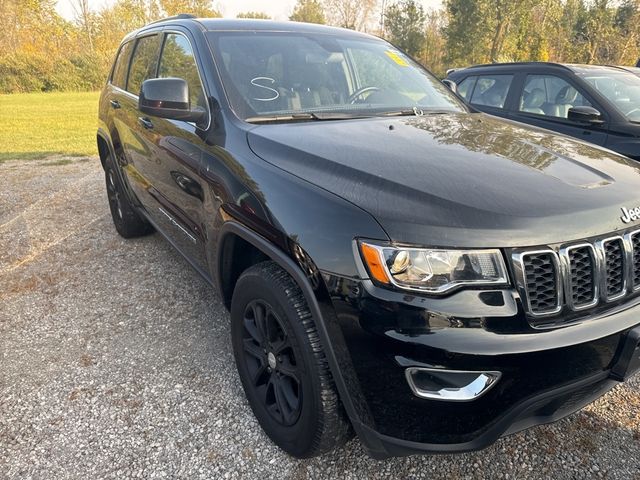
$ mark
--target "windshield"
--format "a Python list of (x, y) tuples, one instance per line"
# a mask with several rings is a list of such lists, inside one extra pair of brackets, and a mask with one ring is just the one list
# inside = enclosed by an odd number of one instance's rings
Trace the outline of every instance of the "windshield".
[(326, 112), (340, 113), (343, 119), (346, 114), (373, 115), (400, 111), (433, 112), (466, 111), (465, 107), (442, 83), (388, 43), (376, 39), (366, 40), (322, 34), (306, 34), (274, 32), (209, 32), (209, 40), (220, 71), (227, 96), (236, 114), (244, 119), (259, 116), (274, 116)]
[(588, 73), (582, 75), (584, 79), (601, 93), (615, 105), (617, 109), (627, 117), (631, 121), (636, 122), (640, 122), (640, 77), (627, 72), (606, 72)]

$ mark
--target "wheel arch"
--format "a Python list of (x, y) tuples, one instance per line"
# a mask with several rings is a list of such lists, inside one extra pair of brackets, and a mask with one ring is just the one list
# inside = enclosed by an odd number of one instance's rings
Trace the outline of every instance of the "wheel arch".
[(96, 136), (97, 146), (98, 151), (101, 164), (103, 169), (105, 168), (105, 162), (108, 155), (110, 154), (114, 157), (114, 151), (112, 146), (105, 132), (99, 129)]
[[(309, 280), (299, 265), (281, 249), (254, 231), (232, 218), (221, 225), (219, 234), (216, 264), (214, 272), (216, 284), (222, 299), (226, 302), (225, 294), (231, 298), (232, 288), (224, 285), (224, 276), (225, 262), (229, 261), (225, 256), (230, 254), (229, 247), (236, 246), (239, 239), (251, 248), (257, 250), (266, 259), (274, 261), (289, 274), (300, 288), (313, 316), (328, 363), (341, 400), (351, 424), (367, 450), (374, 456), (386, 455), (386, 451), (376, 436), (370, 434), (371, 429), (365, 425), (358, 412), (356, 405), (363, 406), (363, 399), (359, 387), (352, 381), (347, 384), (346, 378), (355, 379), (355, 371), (345, 372), (345, 369), (353, 370), (350, 358), (344, 358), (344, 352), (348, 352), (333, 311), (322, 307)], [(339, 359), (337, 352), (343, 352)]]

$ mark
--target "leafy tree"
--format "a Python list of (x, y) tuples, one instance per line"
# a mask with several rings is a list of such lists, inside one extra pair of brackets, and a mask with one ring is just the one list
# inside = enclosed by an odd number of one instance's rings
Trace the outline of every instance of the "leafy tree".
[(324, 0), (325, 10), (330, 23), (342, 27), (357, 30), (364, 30), (373, 16), (378, 5), (378, 0)]
[(197, 16), (198, 17), (221, 17), (220, 13), (214, 8), (212, 0), (160, 0), (160, 5), (165, 14), (169, 16), (177, 15), (183, 13), (189, 13)]
[(238, 13), (237, 18), (254, 19), (271, 19), (271, 17), (265, 13), (264, 12), (260, 12), (248, 11), (250, 12), (246, 12)]
[(391, 5), (384, 14), (385, 18), (385, 28), (387, 33), (387, 37), (391, 42), (411, 55), (415, 57), (421, 54), (425, 46), (426, 38), (424, 34), (424, 30), (425, 22), (427, 18), (423, 8), (416, 0), (402, 0)]
[(637, 27), (640, 23), (640, 0), (625, 0), (620, 6), (617, 11), (615, 19), (615, 26), (621, 38), (618, 43), (617, 64), (626, 64), (633, 65), (638, 59), (638, 46), (640, 46), (640, 32)]
[(444, 30), (447, 50), (446, 61), (451, 67), (459, 67), (484, 61), (486, 57), (487, 29), (480, 20), (486, 16), (485, 5), (483, 1), (469, 0), (445, 0), (444, 4), (449, 23)]
[(444, 77), (447, 68), (444, 63), (443, 53), (446, 47), (445, 43), (445, 39), (442, 34), (442, 30), (445, 23), (445, 17), (443, 11), (439, 10), (426, 12), (426, 18), (424, 34), (425, 39), (423, 53), (418, 58), (421, 62), (437, 75)]
[(298, 0), (291, 15), (290, 14), (289, 20), (294, 21), (321, 24), (325, 24), (326, 22), (324, 11), (321, 3), (317, 0)]

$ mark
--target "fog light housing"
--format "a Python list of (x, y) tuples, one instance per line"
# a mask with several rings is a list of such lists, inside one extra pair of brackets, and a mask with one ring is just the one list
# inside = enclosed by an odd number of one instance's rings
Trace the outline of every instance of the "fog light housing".
[(460, 402), (472, 401), (482, 396), (498, 382), (501, 376), (501, 372), (495, 371), (463, 371), (416, 367), (408, 367), (405, 372), (407, 381), (413, 393), (418, 397), (433, 400)]

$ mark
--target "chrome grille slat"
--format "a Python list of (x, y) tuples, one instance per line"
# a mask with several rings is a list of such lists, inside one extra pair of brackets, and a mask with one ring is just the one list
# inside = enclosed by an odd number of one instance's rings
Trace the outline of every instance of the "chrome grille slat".
[(593, 245), (586, 243), (566, 247), (560, 250), (561, 257), (565, 266), (565, 280), (566, 302), (569, 308), (573, 310), (580, 310), (594, 306), (598, 301), (599, 286), (597, 272), (597, 256)]
[(640, 288), (640, 232), (633, 232), (630, 236), (630, 242), (632, 250), (631, 262), (632, 268), (631, 274), (632, 284), (632, 288), (635, 290)]
[(570, 282), (572, 286), (572, 300), (574, 305), (578, 306), (592, 302), (594, 297), (594, 263), (588, 248), (584, 248), (572, 250), (570, 257)]
[(634, 291), (640, 291), (640, 229), (626, 234), (624, 237), (616, 235), (607, 238), (566, 245), (557, 249), (544, 249), (518, 252), (514, 251), (512, 256), (516, 282), (528, 314), (533, 317), (549, 317), (560, 313), (565, 307), (569, 310), (577, 311), (594, 307), (601, 302), (612, 302), (621, 298)]
[(528, 310), (533, 315), (550, 315), (561, 311), (562, 287), (559, 263), (556, 253), (550, 250), (526, 252), (518, 256), (519, 270), (522, 274)]
[(603, 241), (602, 246), (604, 253), (604, 270), (603, 274), (604, 286), (604, 292), (606, 299), (610, 300), (618, 297), (624, 294), (626, 285), (625, 270), (625, 252), (622, 238), (615, 238)]

